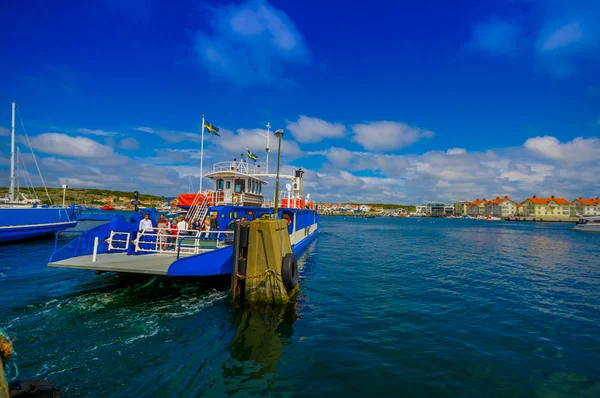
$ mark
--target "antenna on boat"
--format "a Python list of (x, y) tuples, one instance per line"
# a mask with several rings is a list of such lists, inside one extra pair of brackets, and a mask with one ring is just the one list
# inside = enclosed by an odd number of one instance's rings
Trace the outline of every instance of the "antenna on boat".
[(265, 170), (266, 168), (265, 174), (268, 174), (268, 160), (270, 149), (269, 141), (270, 139), (270, 132), (271, 126), (269, 121), (266, 126), (267, 128), (267, 134), (260, 132), (258, 134), (264, 137), (266, 137), (267, 141), (266, 149), (266, 155)]

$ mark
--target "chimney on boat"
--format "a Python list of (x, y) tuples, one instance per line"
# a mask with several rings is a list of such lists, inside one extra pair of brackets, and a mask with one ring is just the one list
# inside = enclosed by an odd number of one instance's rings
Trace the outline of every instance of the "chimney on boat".
[(302, 177), (305, 172), (300, 168), (296, 170), (295, 171), (295, 179), (293, 185), (294, 194), (301, 198), (302, 196)]

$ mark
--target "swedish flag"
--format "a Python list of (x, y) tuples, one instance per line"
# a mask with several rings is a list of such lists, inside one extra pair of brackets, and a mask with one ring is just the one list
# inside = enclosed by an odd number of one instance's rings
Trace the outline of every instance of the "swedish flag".
[(247, 154), (248, 158), (254, 161), (257, 161), (259, 157), (254, 154), (248, 149), (247, 150)]
[(219, 132), (219, 128), (211, 124), (210, 122), (206, 121), (204, 123), (204, 127), (212, 134), (219, 136), (220, 136)]

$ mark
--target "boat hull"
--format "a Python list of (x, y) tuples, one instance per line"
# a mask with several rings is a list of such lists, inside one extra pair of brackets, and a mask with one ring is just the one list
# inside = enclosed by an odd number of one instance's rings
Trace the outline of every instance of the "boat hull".
[(53, 234), (63, 230), (75, 227), (78, 221), (74, 219), (74, 207), (69, 208), (0, 208), (0, 243), (17, 241), (35, 238)]
[[(56, 246), (48, 265), (54, 267), (84, 269), (98, 271), (164, 275), (176, 277), (206, 277), (232, 274), (233, 245), (229, 245), (191, 255), (180, 255), (167, 249), (167, 252), (140, 252), (136, 250), (134, 242), (137, 232), (140, 215), (135, 213), (130, 222), (120, 215), (109, 223), (98, 226), (85, 232), (80, 236), (60, 248)], [(290, 241), (293, 253), (298, 256), (318, 234), (318, 216), (315, 210), (303, 209), (282, 209), (280, 216), (287, 215)], [(217, 208), (224, 225), (232, 217), (240, 217), (247, 214), (257, 217), (269, 209), (235, 207), (237, 208)], [(110, 248), (107, 240), (112, 231), (117, 231), (122, 240), (119, 247)], [(95, 251), (97, 258), (93, 259)]]
[[(223, 248), (200, 254), (180, 259), (172, 263), (168, 271), (167, 275), (177, 277), (204, 277), (231, 274), (233, 259), (233, 246), (229, 246)], [(315, 239), (318, 233), (315, 225), (314, 230), (309, 234), (292, 246), (293, 253), (298, 256), (306, 249), (307, 245)]]

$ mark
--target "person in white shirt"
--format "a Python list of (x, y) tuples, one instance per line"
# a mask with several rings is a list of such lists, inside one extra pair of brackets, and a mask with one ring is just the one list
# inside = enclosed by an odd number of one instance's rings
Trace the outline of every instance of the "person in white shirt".
[[(179, 231), (183, 231), (188, 229), (188, 224), (186, 220), (182, 217), (181, 217), (179, 222), (177, 224), (177, 228)], [(181, 232), (180, 233), (181, 235)]]
[(147, 214), (144, 214), (144, 218), (140, 221), (139, 226), (139, 231), (142, 232), (146, 231), (148, 232), (152, 232), (153, 230), (153, 226), (152, 222), (149, 218), (149, 214), (145, 213)]
[(145, 213), (143, 219), (139, 223), (139, 230), (142, 234), (140, 237), (140, 243), (139, 241), (140, 248), (144, 249), (148, 249), (148, 242), (154, 238), (152, 236), (142, 235), (145, 233), (152, 233), (154, 230), (152, 221), (149, 218), (149, 214)]

